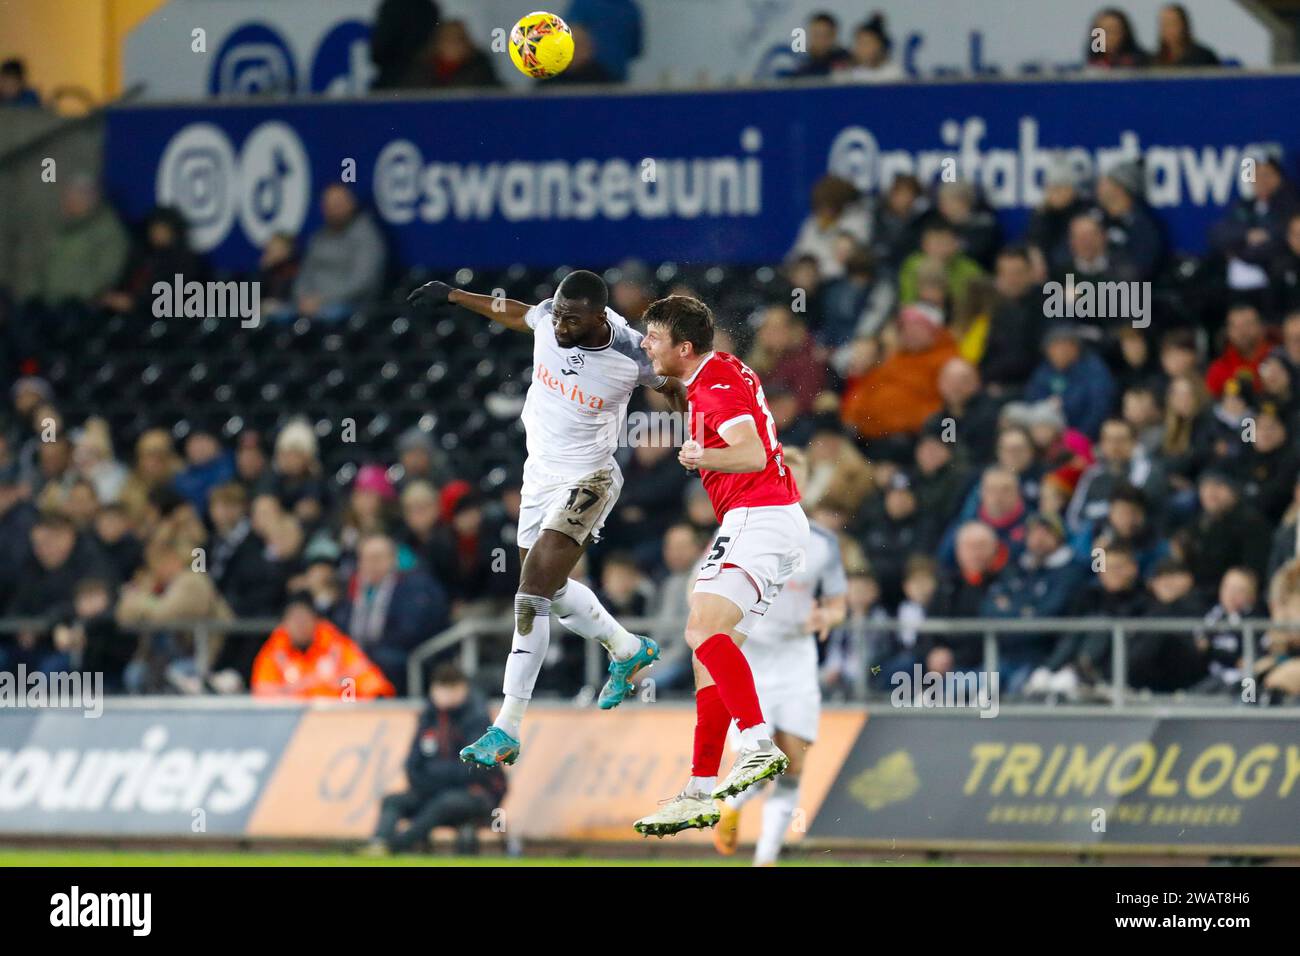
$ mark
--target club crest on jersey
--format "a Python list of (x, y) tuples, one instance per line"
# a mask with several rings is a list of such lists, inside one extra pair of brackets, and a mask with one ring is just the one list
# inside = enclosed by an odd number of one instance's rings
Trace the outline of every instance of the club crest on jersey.
[(585, 356), (580, 352), (576, 352), (566, 357), (566, 364), (575, 369), (582, 369), (585, 364)]

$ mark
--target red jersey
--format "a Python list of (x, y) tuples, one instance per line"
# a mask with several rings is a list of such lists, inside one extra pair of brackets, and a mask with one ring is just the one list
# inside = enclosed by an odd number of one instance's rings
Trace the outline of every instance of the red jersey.
[(732, 424), (747, 419), (753, 422), (768, 456), (763, 470), (747, 473), (729, 473), (700, 469), (701, 479), (719, 521), (734, 508), (793, 504), (800, 500), (799, 491), (784, 461), (773, 418), (768, 408), (758, 375), (730, 353), (716, 351), (709, 354), (686, 382), (691, 436), (705, 448), (727, 447), (720, 433)]

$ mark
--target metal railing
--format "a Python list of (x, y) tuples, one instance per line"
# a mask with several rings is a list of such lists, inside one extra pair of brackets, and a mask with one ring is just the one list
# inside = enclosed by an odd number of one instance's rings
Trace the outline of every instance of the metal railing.
[[(423, 697), (423, 669), (427, 661), (456, 646), (460, 645), (460, 664), (465, 673), (472, 675), (477, 671), (480, 658), (479, 640), (485, 637), (507, 637), (513, 633), (513, 618), (507, 615), (499, 618), (463, 620), (415, 648), (408, 659), (407, 670), (408, 696)], [(601, 683), (606, 658), (602, 647), (596, 641), (585, 641), (584, 646), (584, 671), (586, 683), (592, 687)], [(659, 632), (670, 624), (677, 633), (684, 629), (685, 621), (668, 622), (660, 618), (638, 617), (624, 618), (619, 622), (631, 632), (642, 634)]]
[[(849, 634), (860, 665), (853, 674), (854, 699), (866, 700), (869, 695), (870, 643), (877, 636), (908, 631), (918, 634), (982, 638), (982, 671), (992, 673), (998, 670), (1000, 638), (1027, 634), (1047, 643), (1066, 633), (1111, 634), (1111, 705), (1122, 708), (1128, 697), (1128, 641), (1132, 636), (1149, 633), (1200, 635), (1233, 633), (1241, 636), (1243, 674), (1253, 674), (1256, 662), (1256, 636), (1269, 631), (1300, 631), (1300, 622), (1275, 622), (1263, 617), (1211, 624), (1200, 618), (1154, 619), (1142, 618), (938, 619), (913, 622), (885, 619), (863, 621)], [(461, 666), (469, 676), (478, 672), (481, 656), (480, 641), (486, 638), (508, 638), (513, 630), (513, 620), (508, 614), (497, 617), (462, 620), (418, 645), (407, 658), (408, 696), (416, 698), (423, 696), (423, 670), (427, 662), (452, 648), (458, 648)], [(266, 639), (279, 622), (275, 619), (193, 619), (133, 624), (122, 628), (126, 633), (150, 634), (181, 630), (193, 634), (195, 659), (201, 676), (207, 675), (213, 635)], [(586, 683), (594, 687), (601, 682), (606, 660), (603, 648), (596, 641), (585, 641), (584, 671)], [(685, 624), (654, 617), (624, 618), (621, 623), (634, 633), (680, 632)], [(56, 622), (48, 618), (0, 618), (0, 635), (29, 631), (47, 633)]]
[[(208, 676), (211, 663), (211, 649), (214, 635), (225, 637), (242, 637), (253, 636), (264, 642), (279, 624), (279, 619), (250, 618), (226, 620), (205, 618), (154, 622), (140, 622), (121, 626), (121, 631), (127, 634), (147, 635), (179, 631), (193, 635), (195, 664), (200, 678)], [(47, 618), (0, 618), (0, 635), (26, 632), (47, 633), (60, 621)]]
[[(851, 634), (861, 666), (853, 673), (854, 699), (865, 700), (869, 697), (869, 646), (873, 637), (907, 631), (929, 635), (978, 636), (982, 638), (982, 670), (987, 674), (998, 671), (999, 638), (1027, 634), (1045, 642), (1054, 642), (1064, 633), (1111, 633), (1111, 705), (1122, 708), (1128, 697), (1128, 641), (1131, 636), (1149, 633), (1200, 635), (1233, 633), (1241, 635), (1243, 674), (1253, 674), (1256, 662), (1256, 636), (1270, 630), (1300, 631), (1300, 622), (1273, 622), (1266, 618), (1245, 619), (1237, 622), (1209, 623), (1201, 618), (1079, 618), (1001, 619), (967, 618), (963, 619), (931, 619), (918, 622), (903, 622), (895, 619), (867, 620)], [(469, 675), (477, 670), (480, 640), (485, 637), (510, 635), (514, 626), (511, 617), (462, 621), (413, 650), (408, 663), (408, 692), (413, 696), (420, 696), (424, 662), (452, 647), (461, 646), (461, 665)], [(598, 685), (605, 659), (602, 647), (593, 640), (585, 642), (585, 669), (588, 685)], [(657, 618), (628, 618), (620, 622), (634, 633), (646, 633), (665, 628), (665, 621)]]

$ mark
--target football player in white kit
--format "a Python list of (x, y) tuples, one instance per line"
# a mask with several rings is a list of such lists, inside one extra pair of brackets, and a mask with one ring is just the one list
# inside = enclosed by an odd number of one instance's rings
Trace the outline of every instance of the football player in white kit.
[(520, 725), (548, 649), (552, 613), (572, 632), (600, 642), (610, 654), (609, 677), (598, 698), (601, 709), (613, 708), (634, 692), (633, 676), (661, 656), (655, 641), (629, 633), (610, 615), (587, 586), (568, 577), (589, 543), (596, 539), (620, 492), (623, 478), (614, 456), (632, 392), (641, 384), (665, 393), (674, 412), (686, 410), (685, 390), (679, 381), (656, 374), (641, 346), (642, 335), (609, 307), (605, 281), (590, 271), (574, 271), (560, 283), (553, 298), (536, 305), (467, 292), (440, 282), (429, 282), (413, 292), (407, 302), (422, 309), (452, 303), (534, 337), (533, 370), (523, 412), (527, 449), (517, 541), (523, 566), (515, 599), (515, 630), (505, 672), (504, 699), (497, 718), (480, 739), (459, 752), (463, 761), (488, 766), (513, 763), (519, 758)]
[[(791, 760), (787, 772), (763, 786), (756, 786), (724, 800), (719, 821), (714, 832), (715, 847), (726, 856), (736, 851), (741, 807), (764, 791), (768, 793), (763, 809), (761, 834), (756, 846), (754, 866), (774, 866), (798, 803), (800, 776), (808, 751), (817, 736), (821, 698), (818, 676), (817, 640), (825, 640), (831, 630), (846, 618), (847, 582), (838, 541), (833, 533), (811, 522), (805, 566), (789, 579), (764, 616), (751, 625), (741, 649), (750, 663), (763, 713), (774, 729), (774, 742)], [(801, 449), (786, 447), (784, 460), (801, 488), (807, 485), (806, 461)]]

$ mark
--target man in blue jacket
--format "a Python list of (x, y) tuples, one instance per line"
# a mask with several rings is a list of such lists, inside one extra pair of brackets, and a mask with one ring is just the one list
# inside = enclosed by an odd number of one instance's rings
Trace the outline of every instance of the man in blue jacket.
[[(1036, 513), (1027, 520), (1026, 547), (1018, 562), (992, 584), (981, 609), (980, 617), (1023, 620), (1062, 616), (1084, 576), (1086, 566), (1079, 561), (1067, 543), (1064, 525), (1056, 515)], [(998, 643), (1000, 680), (1002, 688), (1012, 694), (1017, 693), (1034, 669), (1046, 659), (1051, 648), (1046, 641), (1047, 634), (1003, 634)]]
[(1069, 425), (1095, 441), (1101, 424), (1108, 415), (1115, 401), (1116, 388), (1113, 376), (1101, 358), (1083, 345), (1077, 325), (1059, 324), (1050, 328), (1044, 339), (1045, 358), (1032, 375), (1026, 390), (1025, 399), (1032, 402), (1050, 399), (1058, 401)]

